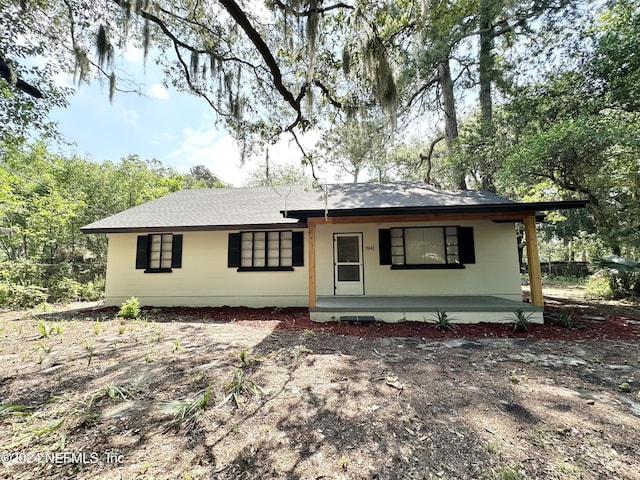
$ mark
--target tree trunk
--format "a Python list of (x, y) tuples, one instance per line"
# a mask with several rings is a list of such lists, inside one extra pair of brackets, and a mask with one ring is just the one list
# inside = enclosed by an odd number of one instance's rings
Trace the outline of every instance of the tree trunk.
[[(479, 57), (479, 99), (481, 114), (481, 130), (483, 138), (489, 143), (493, 138), (495, 134), (492, 115), (492, 84), (494, 72), (494, 59), (493, 55), (494, 39), (494, 34), (492, 24), (493, 19), (491, 10), (492, 8), (491, 4), (493, 0), (481, 0), (479, 8), (479, 36), (480, 40)], [(483, 189), (495, 192), (494, 173), (496, 168), (495, 159), (485, 157), (481, 165), (480, 175), (482, 180), (482, 185)]]
[[(451, 77), (450, 62), (449, 55), (448, 55), (440, 61), (437, 66), (438, 72), (438, 79), (440, 87), (445, 119), (445, 137), (448, 149), (451, 150), (457, 141), (458, 137), (458, 124), (455, 106), (454, 88), (453, 81)], [(456, 172), (455, 182), (458, 189), (467, 190), (464, 170)]]

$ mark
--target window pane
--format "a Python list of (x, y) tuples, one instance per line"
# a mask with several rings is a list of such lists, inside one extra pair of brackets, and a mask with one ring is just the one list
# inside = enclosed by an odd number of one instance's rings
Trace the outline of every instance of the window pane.
[(446, 235), (449, 236), (456, 236), (457, 238), (457, 227), (446, 227)]
[(407, 264), (446, 264), (446, 258), (443, 232), (443, 228), (407, 228), (405, 231), (405, 256)]
[(337, 244), (337, 262), (359, 262), (360, 258), (359, 251), (359, 237), (341, 237), (336, 238)]
[(288, 267), (292, 266), (292, 257), (288, 256), (290, 257), (282, 257), (280, 260), (280, 265), (284, 267)]
[(392, 265), (404, 265), (404, 256), (392, 256)]
[(360, 269), (359, 265), (338, 265), (338, 281), (360, 281)]

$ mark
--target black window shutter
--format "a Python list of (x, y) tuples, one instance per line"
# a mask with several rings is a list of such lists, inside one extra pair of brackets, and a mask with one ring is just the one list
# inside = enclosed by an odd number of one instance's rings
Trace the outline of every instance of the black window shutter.
[(293, 232), (292, 237), (292, 266), (304, 266), (304, 232)]
[(458, 227), (458, 243), (459, 255), (460, 263), (465, 264), (475, 264), (475, 252), (473, 231), (473, 227)]
[(380, 265), (392, 265), (391, 250), (391, 229), (379, 229), (379, 251)]
[(171, 268), (182, 268), (182, 253), (183, 239), (183, 235), (179, 234), (178, 235), (174, 234), (173, 237), (172, 247)]
[(241, 233), (229, 233), (228, 248), (228, 267), (240, 267), (240, 259)]
[(136, 269), (146, 269), (148, 265), (148, 245), (149, 237), (145, 235), (145, 236), (137, 236), (136, 261)]

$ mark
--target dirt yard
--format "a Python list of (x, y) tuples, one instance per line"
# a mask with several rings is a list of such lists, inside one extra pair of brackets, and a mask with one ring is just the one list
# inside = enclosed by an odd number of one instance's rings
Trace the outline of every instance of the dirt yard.
[[(514, 334), (511, 325), (462, 327), (443, 333), (431, 325), (313, 325), (303, 309), (177, 309), (147, 310), (140, 320), (118, 320), (114, 308), (36, 313), (6, 312), (0, 315), (0, 435), (3, 478), (200, 479), (640, 479), (640, 331), (638, 309), (634, 305), (583, 303), (560, 293), (549, 297), (549, 317), (546, 326), (532, 325), (529, 332)], [(573, 310), (583, 329), (566, 329), (553, 320), (563, 304)]]

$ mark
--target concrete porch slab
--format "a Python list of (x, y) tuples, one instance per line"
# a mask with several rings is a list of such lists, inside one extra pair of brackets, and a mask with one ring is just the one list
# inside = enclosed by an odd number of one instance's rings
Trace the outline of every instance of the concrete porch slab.
[(438, 310), (446, 312), (451, 319), (451, 323), (478, 323), (483, 322), (508, 323), (514, 321), (516, 309), (521, 309), (528, 316), (531, 323), (543, 323), (543, 307), (534, 307), (530, 304), (494, 296), (409, 296), (395, 297), (373, 296), (322, 296), (316, 298), (316, 307), (310, 309), (311, 319), (318, 322), (339, 321), (341, 316), (373, 316), (376, 321), (390, 322), (411, 321), (431, 322), (435, 320), (435, 315)]

